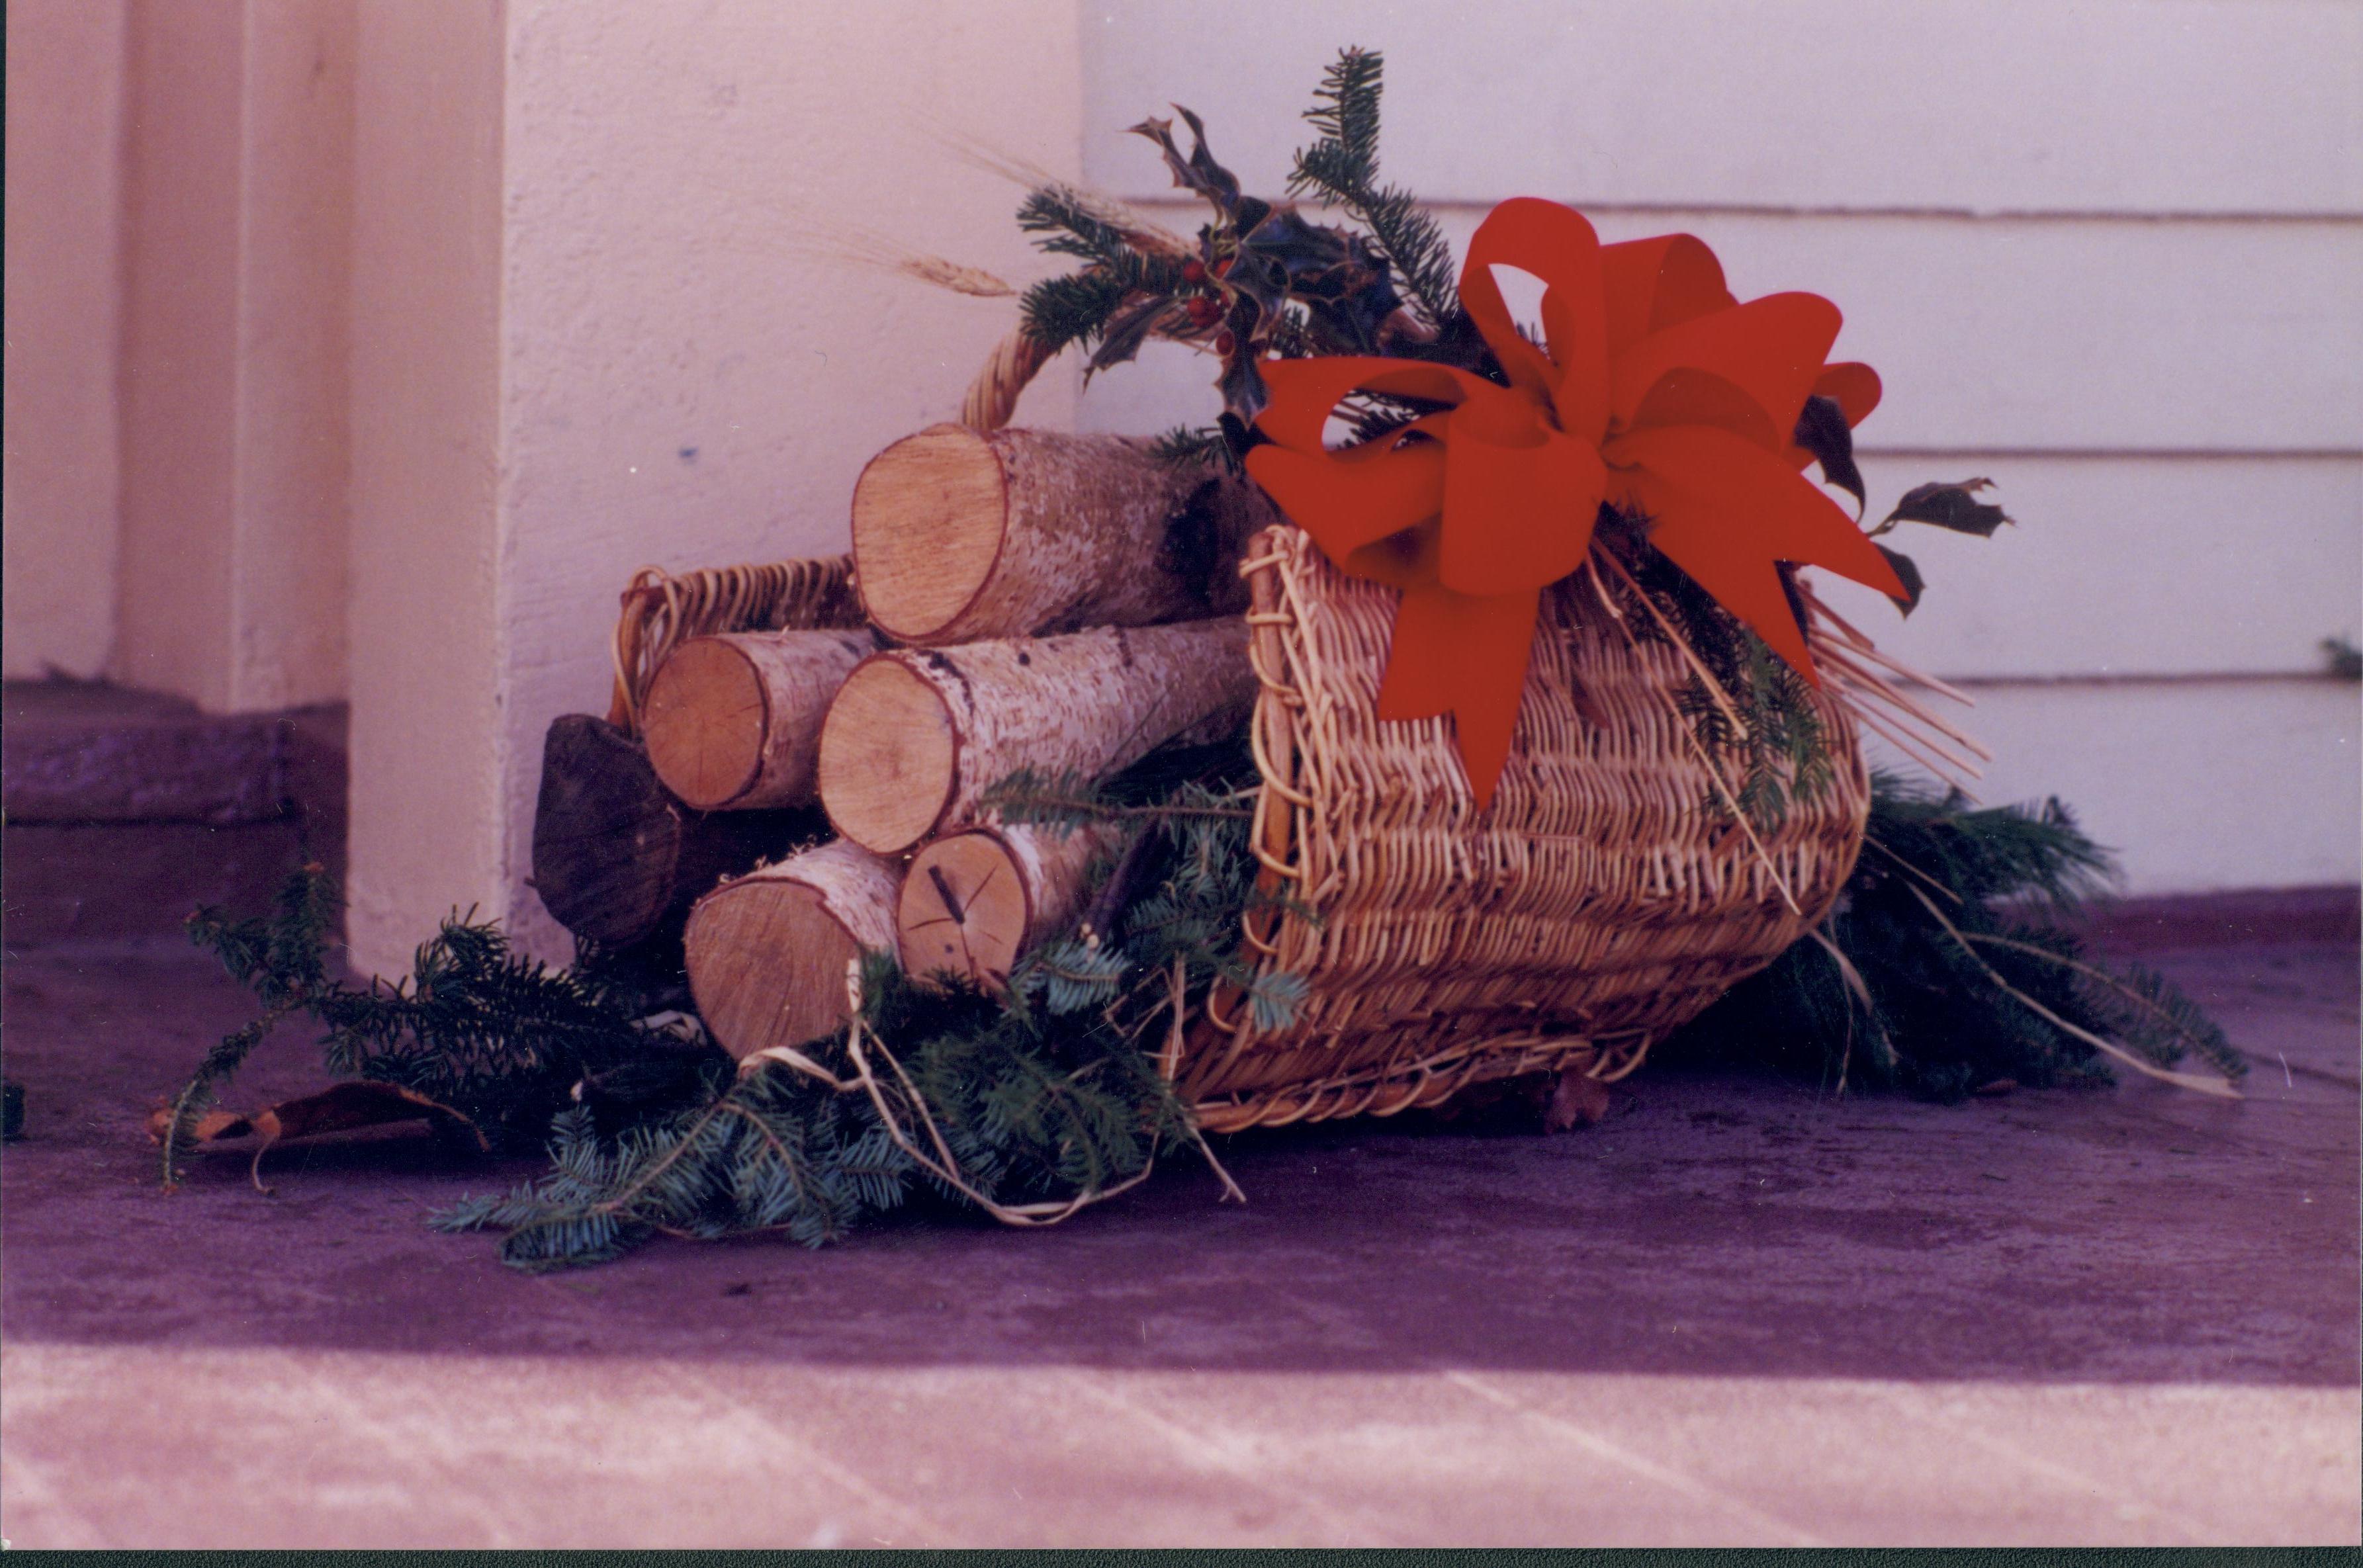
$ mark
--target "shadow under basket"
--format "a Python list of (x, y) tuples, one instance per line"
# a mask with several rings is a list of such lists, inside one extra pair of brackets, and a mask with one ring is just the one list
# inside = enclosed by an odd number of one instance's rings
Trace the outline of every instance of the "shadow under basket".
[(1860, 851), (1869, 797), (1852, 718), (1819, 692), (1813, 698), (1831, 766), (1828, 782), (1758, 834), (1714, 804), (1718, 790), (1679, 701), (1692, 677), (1672, 644), (1623, 629), (1584, 573), (1546, 591), (1514, 748), (1489, 808), (1478, 812), (1446, 719), (1380, 722), (1374, 711), (1398, 594), (1338, 572), (1299, 529), (1282, 526), (1259, 534), (1244, 568), (1253, 589), (1251, 652), (1261, 688), (1252, 723), (1256, 758), (1264, 778), (1252, 833), (1269, 901), (1249, 912), (1247, 936), (1259, 972), (1301, 976), (1309, 994), (1285, 1028), (1258, 1029), (1242, 997), (1217, 993), (1190, 1032), (1172, 1076), (1205, 1129), (1222, 1131), (1431, 1106), (1480, 1081), (1571, 1067), (1609, 1081), (1636, 1069), (1649, 1045), (1804, 935), (1827, 913)]

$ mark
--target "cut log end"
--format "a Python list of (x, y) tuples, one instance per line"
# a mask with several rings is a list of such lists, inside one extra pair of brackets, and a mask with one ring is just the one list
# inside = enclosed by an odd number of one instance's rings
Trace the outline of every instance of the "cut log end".
[(766, 701), (762, 682), (750, 658), (727, 640), (703, 637), (684, 644), (661, 666), (648, 690), (642, 727), (650, 762), (665, 783), (688, 805), (703, 810), (717, 809), (736, 800), (753, 785), (761, 763), (765, 733)]
[(962, 426), (937, 426), (897, 442), (871, 461), (857, 482), (852, 503), (852, 538), (858, 578), (873, 621), (891, 636), (907, 642), (928, 642), (952, 624), (975, 600), (991, 577), (1001, 552), (1008, 511), (1007, 480), (997, 454), (982, 436)]
[(927, 845), (912, 860), (896, 909), (901, 962), (905, 973), (920, 978), (945, 973), (983, 988), (1005, 983), (1035, 921), (1026, 879), (1007, 842), (995, 830), (979, 829), (953, 834)]
[(860, 944), (829, 911), (820, 892), (801, 883), (755, 878), (732, 884), (703, 899), (692, 914), (687, 940), (693, 990), (710, 1034), (736, 1059), (772, 1046), (798, 1046), (844, 1027), (848, 1014), (847, 966), (860, 955)]
[(882, 657), (864, 662), (849, 677), (830, 708), (822, 731), (818, 767), (821, 793), (833, 824), (842, 836), (878, 854), (898, 854), (927, 837), (949, 808), (957, 780), (959, 742), (952, 717), (933, 687), (894, 659)]
[(837, 1031), (849, 1017), (848, 966), (866, 950), (889, 951), (894, 944), (893, 913), (900, 875), (893, 865), (841, 840), (815, 847), (728, 883), (701, 900), (691, 915), (684, 945), (690, 984), (701, 1014), (715, 1039), (739, 1059), (771, 1046), (797, 1046)]

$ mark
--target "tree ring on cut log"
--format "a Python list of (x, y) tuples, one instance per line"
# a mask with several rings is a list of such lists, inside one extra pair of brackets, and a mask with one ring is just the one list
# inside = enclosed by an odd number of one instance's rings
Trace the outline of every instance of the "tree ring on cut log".
[(682, 644), (657, 671), (644, 701), (642, 732), (651, 764), (682, 801), (702, 811), (723, 807), (745, 793), (754, 783), (761, 764), (769, 702), (766, 689), (751, 659), (731, 643), (719, 638), (699, 638)]
[(846, 838), (878, 854), (898, 854), (927, 837), (949, 809), (957, 782), (960, 743), (953, 718), (936, 689), (892, 657), (875, 657), (854, 668), (829, 709), (822, 732), (818, 763), (820, 789), (833, 825)]
[(888, 951), (894, 945), (893, 912), (900, 874), (892, 864), (840, 839), (812, 848), (730, 881), (697, 902), (684, 933), (683, 953), (693, 995), (714, 1039), (738, 1059), (768, 1047), (798, 1045), (835, 1032), (849, 1016), (849, 967), (865, 950)]
[(798, 1046), (838, 1030), (845, 1021), (847, 966), (860, 956), (862, 948), (831, 912), (820, 892), (798, 882), (749, 878), (726, 887), (702, 900), (692, 913), (685, 946), (694, 953), (725, 952), (739, 958), (726, 984), (716, 984), (707, 964), (692, 963), (692, 990), (710, 1035), (736, 1059), (774, 1045)]
[(918, 978), (946, 972), (982, 988), (1004, 985), (1037, 920), (1032, 896), (1011, 845), (998, 830), (981, 827), (939, 838), (920, 852), (906, 873), (897, 905), (897, 930), (901, 961), (905, 973)]
[(901, 440), (870, 461), (857, 483), (852, 501), (851, 527), (857, 570), (873, 622), (891, 637), (906, 642), (926, 641), (955, 622), (978, 599), (999, 562), (1007, 530), (952, 526), (956, 519), (1006, 516), (1008, 480), (997, 452), (982, 436), (963, 426), (937, 426)]

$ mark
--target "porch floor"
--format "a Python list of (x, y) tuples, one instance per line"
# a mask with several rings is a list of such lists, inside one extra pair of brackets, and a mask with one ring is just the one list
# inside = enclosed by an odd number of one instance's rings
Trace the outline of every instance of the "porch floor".
[[(1346, 1125), (1246, 1136), (1224, 1153), (1251, 1202), (1218, 1206), (1213, 1179), (1181, 1161), (1141, 1191), (1047, 1233), (903, 1224), (816, 1253), (778, 1243), (659, 1245), (604, 1269), (531, 1278), (499, 1267), (487, 1240), (429, 1233), (428, 1210), (532, 1167), (440, 1169), (410, 1140), (281, 1152), (262, 1198), (239, 1155), (202, 1155), (181, 1192), (161, 1196), (139, 1119), (246, 1005), (204, 961), (169, 944), (27, 952), (6, 965), (6, 1069), (28, 1091), (28, 1138), (4, 1154), (0, 1532), (12, 1546), (305, 1546), (2356, 1542), (2358, 1539), (2357, 951), (2352, 942), (2250, 942), (2150, 955), (2213, 1010), (2258, 1065), (2243, 1103), (2216, 1103), (2141, 1081), (2100, 1093), (2017, 1093), (1952, 1107), (1816, 1093), (1770, 1078), (1645, 1071), (1598, 1127), (1554, 1138)], [(292, 1030), (234, 1089), (241, 1108), (319, 1081)]]

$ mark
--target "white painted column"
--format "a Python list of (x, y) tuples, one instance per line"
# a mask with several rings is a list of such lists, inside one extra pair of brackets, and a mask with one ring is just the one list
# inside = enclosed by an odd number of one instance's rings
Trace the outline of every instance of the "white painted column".
[(129, 9), (123, 169), (122, 342), (120, 359), (121, 559), (109, 676), (132, 686), (179, 693), (212, 712), (265, 711), (342, 698), (345, 681), (346, 312), (349, 236), (352, 0), (150, 0)]
[(350, 385), (349, 799), (347, 936), (358, 966), (398, 976), (408, 968), (408, 952), (452, 906), (504, 913), (508, 902), (494, 793), (501, 762), (496, 579), (502, 558), (498, 514), (503, 137), (505, 34), (501, 6), (462, 0), (363, 0), (357, 35)]
[(6, 107), (5, 458), (0, 458), (1, 638), (7, 679), (37, 678), (52, 669), (83, 679), (99, 673), (108, 654), (115, 621), (117, 490), (116, 366), (120, 323), (117, 286), (126, 10), (123, 0), (20, 0), (8, 7)]
[[(640, 564), (683, 569), (843, 550), (852, 482), (866, 458), (895, 437), (954, 413), (971, 374), (1015, 319), (1013, 303), (952, 297), (846, 259), (867, 233), (1023, 279), (1046, 271), (1011, 222), (1019, 192), (960, 160), (936, 131), (964, 132), (1055, 171), (1073, 172), (1081, 147), (1077, 15), (1069, 0), (818, 6), (730, 0), (694, 8), (607, 0), (509, 0), (504, 10), (442, 0), (364, 0), (361, 30), (353, 378), (353, 808), (349, 935), (357, 966), (397, 974), (440, 915), (472, 903), (553, 957), (566, 945), (525, 883), (542, 734), (560, 712), (605, 710), (617, 591)], [(1057, 375), (1029, 396), (1029, 422), (1071, 421), (1071, 379)]]

